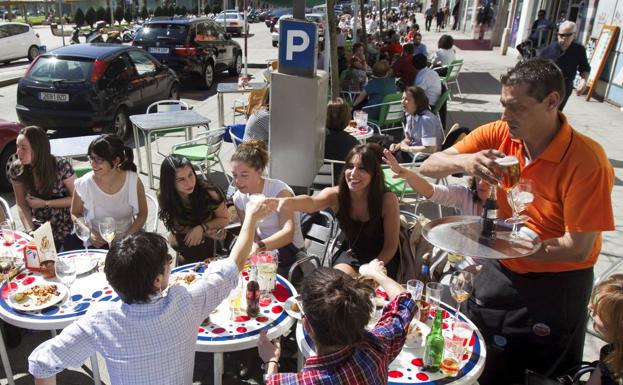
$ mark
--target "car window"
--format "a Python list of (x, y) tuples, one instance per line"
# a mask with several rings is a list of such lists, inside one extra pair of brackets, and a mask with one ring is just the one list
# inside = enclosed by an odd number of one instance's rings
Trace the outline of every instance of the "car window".
[(44, 82), (63, 81), (86, 81), (90, 75), (93, 61), (80, 59), (68, 58), (46, 57), (41, 57), (36, 61), (31, 69), (28, 73), (27, 78), (32, 80)]
[(0, 38), (4, 38), (9, 36), (8, 27), (7, 25), (3, 25), (1, 26), (0, 27)]
[(12, 36), (22, 34), (28, 32), (29, 27), (20, 25), (14, 24), (11, 25), (8, 25), (9, 35)]
[(129, 55), (136, 69), (138, 75), (142, 76), (157, 72), (156, 71), (156, 63), (150, 58), (144, 54), (138, 51), (130, 51)]
[(123, 53), (123, 54), (111, 61), (103, 77), (107, 82), (115, 80), (119, 81), (128, 80), (135, 75), (135, 68), (128, 56), (127, 53)]
[(216, 23), (210, 21), (205, 24), (207, 33), (210, 35), (215, 37), (215, 39), (218, 39), (220, 35), (224, 34), (224, 30), (222, 26)]
[(198, 23), (196, 27), (196, 34), (195, 41), (201, 42), (202, 41), (213, 41), (218, 39), (218, 34), (212, 26), (208, 23)]
[(184, 41), (187, 35), (189, 28), (189, 26), (185, 24), (159, 23), (151, 23), (146, 25), (137, 32), (136, 36), (136, 40), (140, 41), (143, 40), (160, 40), (165, 41), (169, 40), (176, 41)]

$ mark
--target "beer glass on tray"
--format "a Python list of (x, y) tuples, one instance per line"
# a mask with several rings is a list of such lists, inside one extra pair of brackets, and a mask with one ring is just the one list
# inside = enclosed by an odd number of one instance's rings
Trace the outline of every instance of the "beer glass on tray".
[(498, 177), (500, 177), (499, 186), (507, 192), (511, 191), (516, 184), (519, 183), (520, 177), (520, 168), (518, 158), (515, 156), (505, 156), (505, 157), (496, 159), (495, 161), (502, 169), (502, 174)]

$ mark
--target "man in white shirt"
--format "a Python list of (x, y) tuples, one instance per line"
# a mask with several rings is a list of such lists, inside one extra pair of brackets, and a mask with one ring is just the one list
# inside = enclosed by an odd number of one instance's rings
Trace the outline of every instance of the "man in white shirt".
[(433, 109), (442, 92), (441, 80), (437, 72), (427, 67), (427, 57), (421, 54), (414, 55), (413, 62), (414, 66), (417, 72), (414, 85), (424, 90), (429, 102), (431, 109)]
[(257, 223), (275, 209), (272, 203), (249, 204), (240, 234), (230, 256), (226, 260), (210, 263), (207, 274), (190, 286), (173, 286), (163, 293), (167, 289), (171, 269), (166, 240), (158, 234), (139, 232), (112, 243), (105, 262), (105, 272), (107, 280), (122, 300), (93, 308), (82, 317), (67, 327), (56, 337), (43, 343), (32, 352), (29, 358), (29, 371), (35, 378), (35, 385), (56, 385), (56, 374), (65, 368), (79, 366), (90, 356), (97, 352), (104, 356), (112, 384), (135, 385), (169, 385), (173, 384), (190, 385), (192, 381), (197, 330), (201, 323), (226, 297), (238, 282), (239, 273), (249, 255)]

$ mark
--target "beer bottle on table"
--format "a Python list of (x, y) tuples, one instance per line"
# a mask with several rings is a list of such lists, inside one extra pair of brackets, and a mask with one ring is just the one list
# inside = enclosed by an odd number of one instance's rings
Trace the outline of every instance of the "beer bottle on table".
[(257, 280), (257, 270), (254, 265), (250, 269), (250, 273), (249, 275), (250, 279), (247, 285), (246, 291), (247, 313), (248, 317), (255, 317), (259, 315), (260, 307), (259, 303), (260, 297), (260, 289), (259, 284)]
[(442, 334), (442, 309), (437, 308), (431, 330), (430, 334), (426, 338), (425, 345), (424, 358), (423, 356), (424, 369), (428, 371), (438, 371), (442, 360), (444, 347), (444, 338)]
[(498, 218), (498, 210), (499, 206), (496, 197), (496, 188), (493, 186), (489, 186), (489, 196), (485, 201), (483, 206), (482, 219), (482, 223), (481, 238), (487, 242), (494, 242), (496, 238), (495, 222)]

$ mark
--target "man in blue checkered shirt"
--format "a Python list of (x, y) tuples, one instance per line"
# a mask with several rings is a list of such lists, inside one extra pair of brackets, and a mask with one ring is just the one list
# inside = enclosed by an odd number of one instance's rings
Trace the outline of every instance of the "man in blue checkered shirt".
[(209, 264), (207, 276), (188, 287), (179, 285), (171, 287), (164, 297), (161, 292), (167, 288), (171, 269), (166, 240), (158, 234), (141, 232), (130, 235), (112, 244), (106, 258), (105, 269), (106, 278), (122, 300), (91, 309), (82, 317), (67, 327), (56, 337), (43, 343), (32, 352), (29, 358), (29, 372), (34, 376), (36, 385), (56, 384), (56, 374), (65, 368), (80, 366), (89, 357), (97, 352), (104, 356), (112, 385), (173, 385), (190, 385), (192, 381), (197, 330), (201, 323), (222, 302), (237, 283), (240, 271), (249, 255), (257, 222), (275, 209), (271, 203), (259, 203), (248, 206), (239, 237), (229, 258)]

